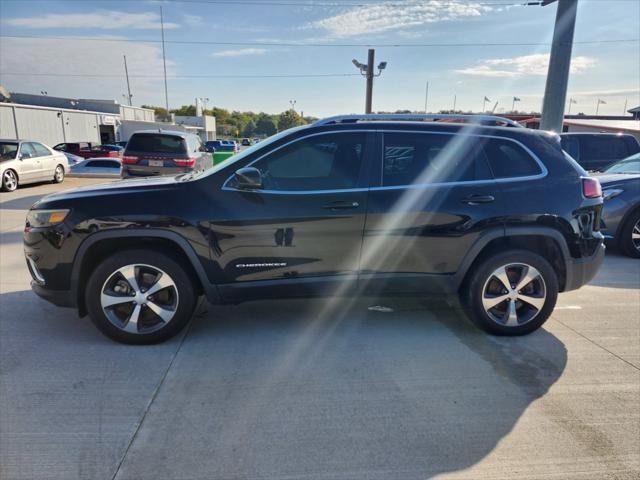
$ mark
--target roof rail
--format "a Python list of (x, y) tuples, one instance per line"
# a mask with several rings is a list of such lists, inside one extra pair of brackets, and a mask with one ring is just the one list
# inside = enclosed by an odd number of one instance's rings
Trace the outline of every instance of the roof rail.
[(343, 123), (355, 123), (361, 121), (400, 121), (423, 122), (433, 122), (451, 120), (463, 120), (469, 123), (477, 123), (485, 125), (519, 127), (524, 127), (517, 122), (508, 118), (499, 116), (489, 115), (459, 114), (364, 114), (360, 115), (354, 114), (333, 116), (318, 120), (314, 125), (318, 126)]

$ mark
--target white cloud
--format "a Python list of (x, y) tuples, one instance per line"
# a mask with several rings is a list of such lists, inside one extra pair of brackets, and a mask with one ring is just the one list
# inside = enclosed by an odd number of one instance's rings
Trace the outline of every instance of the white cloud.
[[(9, 18), (4, 21), (8, 25), (27, 28), (77, 28), (116, 29), (128, 28), (137, 29), (160, 29), (160, 14), (151, 12), (143, 13), (136, 13), (108, 10), (97, 10), (89, 13), (48, 14), (29, 17)], [(164, 29), (171, 29), (178, 28), (179, 24), (168, 22), (164, 22)]]
[(479, 16), (492, 10), (492, 7), (473, 2), (454, 0), (436, 1), (423, 4), (417, 3), (409, 3), (405, 5), (396, 5), (385, 4), (357, 7), (340, 14), (319, 20), (306, 25), (306, 28), (317, 28), (325, 30), (333, 37), (346, 37), (392, 30), (404, 29), (425, 24), (462, 18)]
[(183, 20), (186, 25), (193, 27), (198, 27), (203, 25), (204, 23), (203, 19), (201, 16), (188, 14), (183, 14)]
[[(532, 54), (510, 58), (490, 59), (484, 60), (481, 64), (463, 69), (455, 70), (456, 73), (475, 76), (496, 77), (515, 77), (531, 75), (542, 76), (547, 74), (549, 59), (549, 54)], [(578, 56), (573, 58), (570, 67), (571, 73), (581, 73), (595, 65), (596, 61), (592, 57)]]
[(233, 57), (253, 55), (260, 55), (265, 53), (269, 50), (261, 48), (241, 48), (243, 49), (226, 50), (215, 52), (210, 55), (213, 57)]
[[(0, 44), (0, 82), (10, 91), (32, 93), (46, 90), (50, 95), (77, 98), (97, 98), (112, 99), (122, 102), (122, 94), (126, 92), (126, 81), (124, 76), (123, 55), (126, 53), (134, 104), (150, 103), (161, 104), (163, 99), (163, 74), (162, 53), (160, 45), (124, 41), (120, 43), (108, 40), (120, 38), (113, 36), (79, 41), (72, 37), (62, 40), (27, 38), (4, 38)], [(69, 74), (93, 74), (98, 76), (87, 77), (49, 76), (50, 73)], [(175, 73), (175, 64), (167, 59), (167, 72), (169, 76)], [(9, 75), (9, 73), (21, 73), (37, 75)]]

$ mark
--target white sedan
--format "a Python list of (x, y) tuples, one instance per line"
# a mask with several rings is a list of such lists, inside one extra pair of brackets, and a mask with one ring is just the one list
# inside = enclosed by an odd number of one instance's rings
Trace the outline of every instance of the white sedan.
[(52, 149), (39, 142), (22, 140), (9, 140), (0, 140), (0, 168), (1, 188), (5, 191), (14, 191), (22, 184), (50, 181), (57, 183), (62, 183), (69, 167), (67, 159), (63, 154)]

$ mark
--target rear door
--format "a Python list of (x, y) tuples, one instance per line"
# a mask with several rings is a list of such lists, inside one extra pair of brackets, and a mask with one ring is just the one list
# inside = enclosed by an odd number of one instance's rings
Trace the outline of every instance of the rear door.
[(356, 286), (367, 200), (367, 171), (369, 159), (369, 133), (361, 131), (347, 132), (343, 131), (310, 135), (278, 147), (250, 164), (261, 172), (263, 179), (263, 188), (258, 190), (239, 190), (234, 185), (232, 176), (223, 188), (221, 205), (212, 206), (212, 218), (224, 218), (211, 222), (213, 256), (220, 266), (224, 285), (220, 286), (223, 296), (231, 297), (240, 291), (250, 295), (251, 290), (286, 285), (288, 295), (311, 294), (327, 288), (339, 288), (344, 292)]
[[(43, 145), (37, 142), (31, 142), (32, 147), (38, 157), (40, 164), (41, 171), (40, 172), (42, 178), (52, 179), (54, 175), (57, 165), (61, 163), (61, 161), (51, 153), (51, 151)], [(65, 158), (64, 163), (67, 163)]]
[(456, 272), (467, 252), (482, 233), (491, 228), (502, 229), (504, 206), (500, 187), (492, 177), (484, 149), (486, 137), (419, 131), (386, 131), (379, 134), (378, 144), (380, 153), (369, 196), (361, 263), (360, 278), (367, 291), (440, 291), (448, 275)]

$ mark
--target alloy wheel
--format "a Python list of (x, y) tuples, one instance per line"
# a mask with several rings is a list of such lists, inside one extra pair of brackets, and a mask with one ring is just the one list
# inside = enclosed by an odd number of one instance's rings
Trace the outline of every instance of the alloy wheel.
[(485, 282), (482, 293), (482, 303), (485, 311), (491, 320), (502, 326), (511, 327), (516, 327), (526, 324), (535, 318), (544, 306), (546, 299), (546, 287), (544, 279), (537, 269), (529, 265), (521, 263), (511, 263), (497, 268)]
[(631, 236), (631, 240), (634, 247), (639, 253), (640, 251), (640, 218), (635, 224), (632, 229)]
[(12, 191), (16, 189), (17, 187), (17, 178), (15, 174), (12, 170), (7, 170), (6, 172), (5, 170), (3, 177), (3, 181), (4, 185), (7, 190)]
[(61, 166), (57, 166), (55, 171), (54, 178), (57, 183), (59, 183), (63, 181), (64, 177), (64, 171), (62, 167)]
[(108, 320), (116, 327), (126, 332), (136, 334), (150, 333), (159, 330), (167, 325), (173, 318), (177, 310), (179, 299), (178, 292), (175, 282), (167, 273), (153, 266), (142, 264), (131, 264), (119, 268), (108, 277), (101, 290), (100, 301), (103, 312)]

